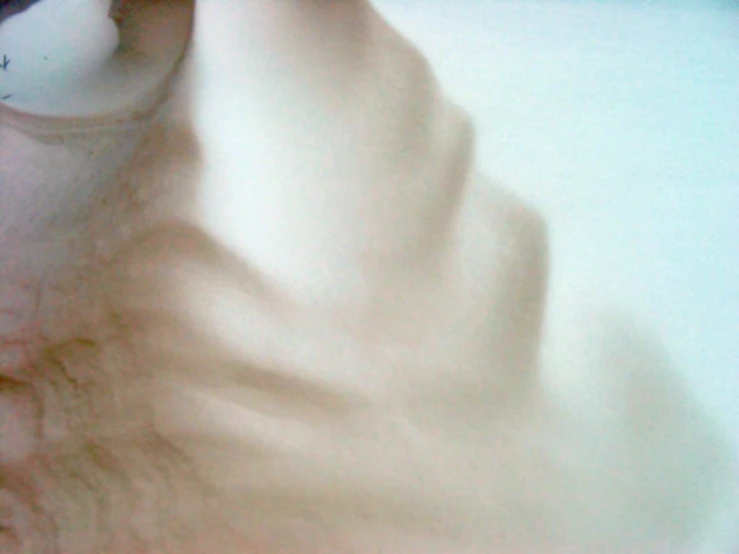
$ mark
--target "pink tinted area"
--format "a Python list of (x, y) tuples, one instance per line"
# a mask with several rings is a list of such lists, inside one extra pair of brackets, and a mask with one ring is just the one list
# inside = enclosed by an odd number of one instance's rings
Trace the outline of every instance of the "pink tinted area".
[(25, 366), (29, 363), (32, 352), (41, 344), (42, 340), (37, 319), (39, 305), (40, 287), (33, 279), (4, 272), (0, 272), (0, 375), (8, 375)]
[(36, 435), (34, 428), (37, 421), (36, 413), (38, 408), (32, 397), (31, 389), (22, 376), (30, 366), (32, 355), (40, 347), (41, 339), (37, 316), (39, 301), (39, 288), (33, 280), (25, 277), (19, 277), (18, 273), (0, 272), (0, 465), (21, 461), (31, 454), (34, 448)]

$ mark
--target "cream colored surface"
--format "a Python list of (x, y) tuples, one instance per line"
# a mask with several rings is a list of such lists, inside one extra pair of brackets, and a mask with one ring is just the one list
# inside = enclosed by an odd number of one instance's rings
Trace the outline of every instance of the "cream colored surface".
[[(335, 554), (383, 552), (470, 553), (509, 552), (727, 552), (736, 515), (736, 465), (708, 418), (697, 410), (662, 354), (628, 317), (565, 305), (547, 306), (549, 266), (545, 224), (535, 210), (475, 172), (473, 131), (465, 114), (445, 99), (424, 59), (362, 1), (200, 1), (191, 49), (165, 103), (148, 124), (76, 120), (74, 133), (58, 123), (55, 156), (103, 136), (122, 144), (142, 143), (137, 152), (120, 158), (110, 187), (88, 194), (82, 215), (68, 222), (80, 238), (65, 244), (83, 271), (54, 273), (41, 320), (55, 346), (32, 367), (30, 382), (43, 413), (36, 432), (40, 450), (22, 464), (5, 462), (8, 504), (17, 535), (39, 541), (33, 552), (172, 552)], [(3, 137), (40, 142), (45, 119), (26, 116), (24, 127), (4, 118)], [(91, 156), (86, 167), (106, 166), (114, 157)]]

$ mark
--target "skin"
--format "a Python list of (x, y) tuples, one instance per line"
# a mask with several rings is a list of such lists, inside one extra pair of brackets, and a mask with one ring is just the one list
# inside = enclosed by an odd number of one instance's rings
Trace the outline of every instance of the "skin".
[[(130, 165), (145, 136), (153, 137), (148, 119), (159, 104), (187, 40), (193, 3), (178, 3), (185, 8), (166, 12), (168, 20), (147, 11), (150, 3), (131, 2), (140, 9), (126, 12), (118, 1), (110, 9), (120, 30), (120, 46), (110, 63), (124, 73), (122, 83), (131, 87), (131, 94), (96, 95), (82, 104), (85, 109), (93, 108), (93, 116), (69, 108), (50, 116), (0, 103), (0, 349), (0, 552), (65, 553), (101, 552), (97, 538), (56, 530), (54, 520), (59, 514), (70, 513), (75, 503), (60, 507), (53, 491), (64, 487), (65, 455), (80, 433), (77, 422), (83, 415), (86, 403), (78, 406), (71, 400), (81, 396), (82, 373), (75, 376), (73, 367), (92, 369), (91, 361), (114, 342), (93, 329), (112, 329), (102, 317), (94, 316), (100, 309), (97, 277), (116, 265), (110, 261), (134, 225), (138, 202), (118, 173)], [(121, 538), (107, 536), (106, 540), (120, 543), (120, 552), (132, 553), (137, 546), (127, 536), (131, 530), (121, 530)], [(2, 15), (5, 21), (31, 6), (4, 4)], [(85, 454), (79, 458), (89, 475), (95, 463)], [(163, 27), (170, 30), (169, 40), (157, 40)], [(135, 24), (135, 17), (143, 17), (149, 24)], [(141, 82), (131, 79), (131, 71), (140, 76)], [(147, 77), (154, 86), (146, 91)], [(148, 546), (138, 551), (148, 554)]]
[[(52, 116), (0, 106), (1, 255), (16, 262), (2, 289), (6, 347), (20, 342), (22, 355), (2, 377), (2, 410), (17, 431), (1, 435), (0, 552), (47, 554), (367, 554), (378, 552), (481, 554), (496, 552), (571, 552), (573, 540), (585, 552), (604, 552), (615, 543), (631, 554), (677, 551), (713, 524), (713, 507), (732, 496), (722, 480), (731, 469), (720, 440), (671, 376), (671, 368), (659, 349), (633, 331), (632, 321), (597, 315), (574, 322), (546, 312), (549, 268), (546, 228), (535, 209), (471, 171), (473, 132), (464, 113), (442, 97), (426, 61), (360, 0), (284, 0), (203, 1), (194, 27), (194, 50), (186, 50), (192, 2), (135, 0), (113, 13), (120, 32), (119, 67), (159, 83), (132, 104), (103, 94), (93, 114), (78, 111)], [(545, 320), (556, 340), (542, 336)]]

